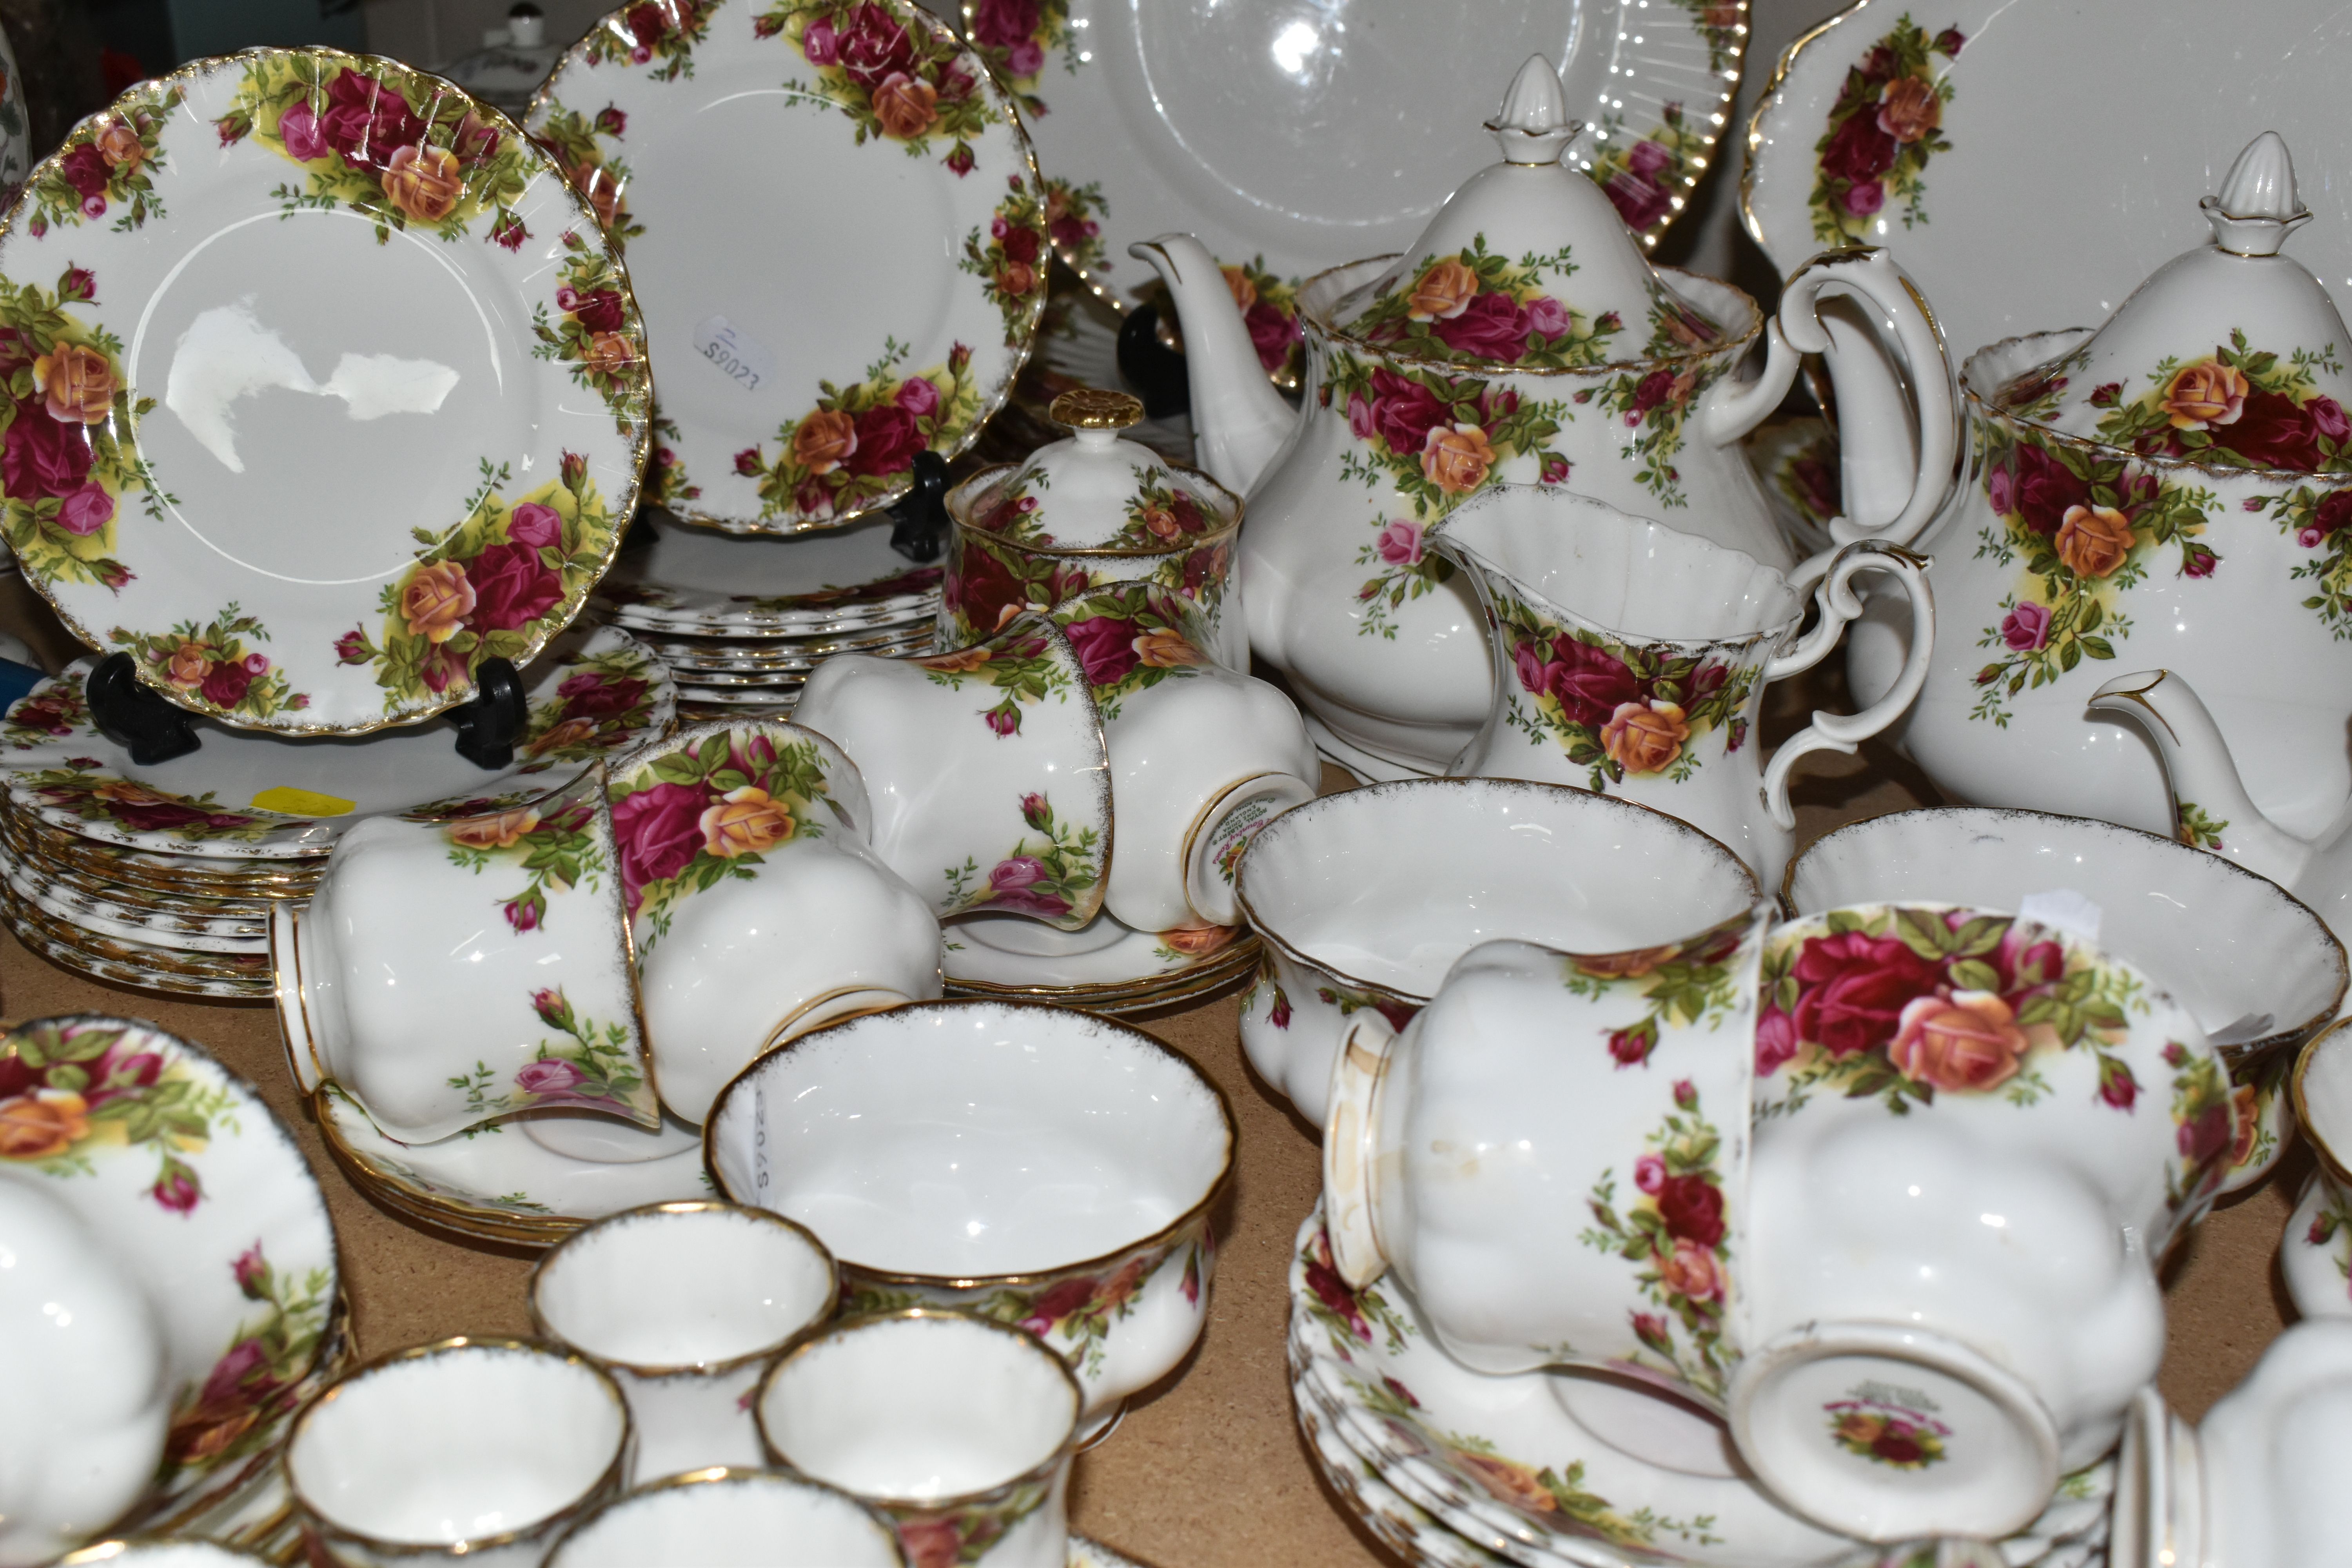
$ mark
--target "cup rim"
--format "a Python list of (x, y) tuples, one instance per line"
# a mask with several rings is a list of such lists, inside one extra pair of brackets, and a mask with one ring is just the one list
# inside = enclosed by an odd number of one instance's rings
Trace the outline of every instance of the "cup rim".
[(2352, 1163), (2339, 1157), (2309, 1114), (2305, 1080), (2323, 1047), (2352, 1026), (2352, 1017), (2340, 1018), (2319, 1030), (2300, 1048), (2288, 1076), (2288, 1089), (2296, 1123), (2313, 1150), (2324, 1176), (2336, 1184), (2352, 1189)]
[[(828, 1248), (808, 1227), (781, 1214), (720, 1199), (667, 1200), (640, 1205), (605, 1215), (576, 1230), (545, 1251), (533, 1262), (524, 1289), (526, 1310), (538, 1337), (573, 1352), (605, 1371), (624, 1371), (643, 1379), (720, 1375), (778, 1354), (830, 1319), (841, 1295), (840, 1266)], [(541, 1287), (551, 1269), (563, 1255), (605, 1226), (660, 1215), (726, 1214), (775, 1226), (800, 1237), (823, 1263), (828, 1285), (820, 1308), (806, 1321), (764, 1346), (717, 1361), (667, 1364), (643, 1364), (597, 1353), (568, 1339), (548, 1321), (541, 1306)]]
[[(463, 1545), (467, 1554), (495, 1549), (536, 1536), (588, 1509), (617, 1484), (634, 1444), (635, 1430), (627, 1403), (613, 1378), (591, 1359), (562, 1345), (526, 1336), (459, 1335), (383, 1353), (352, 1367), (325, 1386), (300, 1409), (289, 1428), (275, 1463), (295, 1512), (324, 1532), (383, 1555), (411, 1557), (450, 1556), (453, 1547)], [(303, 1492), (293, 1463), (294, 1450), (313, 1416), (351, 1385), (398, 1363), (462, 1352), (469, 1349), (513, 1351), (556, 1359), (589, 1372), (614, 1405), (622, 1425), (613, 1458), (602, 1472), (574, 1498), (547, 1514), (491, 1535), (457, 1542), (406, 1542), (374, 1536), (334, 1521)]]
[(840, 1268), (880, 1283), (963, 1291), (997, 1288), (1014, 1288), (1105, 1267), (1137, 1251), (1168, 1242), (1213, 1209), (1235, 1177), (1239, 1129), (1226, 1091), (1185, 1055), (1145, 1031), (1116, 1018), (1048, 1003), (986, 997), (950, 997), (912, 1002), (831, 1022), (761, 1052), (734, 1075), (714, 1099), (702, 1126), (703, 1168), (721, 1202), (754, 1208), (732, 1193), (719, 1170), (712, 1140), (733, 1091), (769, 1060), (829, 1033), (879, 1017), (920, 1010), (991, 1008), (1076, 1016), (1099, 1028), (1108, 1028), (1145, 1043), (1191, 1074), (1210, 1092), (1225, 1134), (1217, 1172), (1196, 1202), (1155, 1230), (1097, 1255), (1041, 1268), (962, 1276), (883, 1269), (832, 1254)]
[(1086, 1408), (1085, 1389), (1065, 1358), (1033, 1332), (962, 1308), (919, 1306), (838, 1319), (776, 1359), (762, 1374), (752, 1396), (751, 1410), (762, 1451), (774, 1466), (795, 1477), (828, 1485), (801, 1470), (771, 1438), (763, 1415), (768, 1392), (785, 1369), (825, 1340), (908, 1321), (954, 1321), (974, 1325), (1025, 1343), (1056, 1369), (1071, 1397), (1067, 1429), (1050, 1455), (1013, 1477), (982, 1489), (936, 1499), (898, 1498), (881, 1493), (848, 1494), (869, 1506), (939, 1514), (985, 1505), (1051, 1473), (1075, 1454)]
[[(1968, 817), (1990, 823), (2012, 818), (2032, 823), (2057, 823), (2068, 833), (2088, 829), (2139, 837), (2182, 854), (2204, 854), (2165, 836), (2102, 819), (2021, 808), (1958, 805), (1920, 806), (1901, 809), (1839, 825), (1792, 855), (1783, 871), (1778, 899), (1783, 919), (1803, 919), (1792, 895), (1798, 868), (1821, 847), (1843, 835), (1864, 831), (1895, 817)], [(2306, 1045), (2327, 1032), (2352, 986), (2352, 955), (2318, 912), (2284, 886), (2225, 857), (2207, 854), (2204, 858), (2221, 872), (2252, 880), (2308, 918), (2336, 958), (2333, 993), (2322, 1008), (2303, 1020), (2269, 1032), (2263, 1038), (2231, 1047), (2214, 1047), (2227, 1060), (2241, 1063), (2263, 1058), (2273, 1050)], [(2299, 1087), (2295, 1113), (2302, 1118)], [(2104, 942), (2092, 944), (2106, 951)]]
[(1346, 985), (1417, 1006), (1427, 1006), (1435, 994), (1419, 994), (1392, 985), (1364, 980), (1333, 963), (1306, 952), (1261, 918), (1249, 895), (1249, 867), (1255, 851), (1284, 820), (1340, 799), (1384, 797), (1391, 794), (1438, 786), (1477, 786), (1549, 792), (1551, 798), (1588, 797), (1575, 805), (1581, 810), (1591, 802), (1647, 814), (1717, 850), (1746, 879), (1748, 886), (1748, 909), (1766, 900), (1765, 892), (1752, 868), (1721, 841), (1693, 824), (1640, 802), (1542, 781), (1471, 775), (1414, 778), (1368, 784), (1317, 797), (1280, 815), (1254, 837), (1242, 858), (1235, 879), (1235, 902), (1244, 922), (1264, 943), (1298, 964), (1330, 976)]
[(601, 1504), (570, 1526), (551, 1544), (545, 1563), (558, 1563), (566, 1546), (601, 1519), (642, 1497), (694, 1487), (782, 1482), (794, 1488), (817, 1490), (843, 1500), (869, 1519), (902, 1568), (907, 1559), (894, 1530), (874, 1510), (845, 1489), (793, 1470), (763, 1467), (719, 1465), (675, 1474), (639, 1484)]

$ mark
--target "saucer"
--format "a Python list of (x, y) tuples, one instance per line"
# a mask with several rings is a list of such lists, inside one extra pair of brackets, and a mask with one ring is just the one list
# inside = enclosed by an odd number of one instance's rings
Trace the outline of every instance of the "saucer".
[(338, 1296), (339, 1258), (323, 1196), (294, 1139), (254, 1089), (194, 1046), (150, 1025), (96, 1014), (32, 1021), (0, 1036), (0, 1112), (11, 1132), (5, 1179), (37, 1181), (89, 1226), (142, 1282), (163, 1323), (168, 1381), (177, 1388), (157, 1487), (140, 1506), (141, 1517), (185, 1513), (235, 1486), (245, 1465), (272, 1445), (320, 1361)]
[(13, 812), (79, 838), (173, 857), (195, 851), (260, 872), (258, 862), (322, 857), (351, 825), (374, 816), (399, 814), (419, 821), (460, 815), (560, 789), (592, 765), (667, 731), (677, 699), (665, 666), (623, 630), (601, 626), (572, 632), (523, 675), (530, 720), (508, 767), (488, 771), (457, 754), (455, 729), (446, 719), (357, 740), (303, 740), (238, 731), (200, 720), (201, 748), (164, 763), (142, 766), (95, 728), (83, 690), (93, 660), (79, 661), (14, 705), (0, 726), (0, 769)]
[(1244, 928), (1202, 928), (1229, 933), (1208, 952), (1180, 952), (1169, 940), (1185, 941), (1191, 932), (1154, 933), (1126, 928), (1106, 910), (1076, 931), (1064, 931), (1016, 915), (983, 915), (957, 920), (943, 927), (943, 970), (948, 995), (1052, 1003), (1118, 1016), (1203, 998), (1254, 969), (1258, 956), (1259, 940)]
[(98, 935), (173, 950), (227, 955), (247, 955), (268, 950), (267, 920), (179, 916), (162, 910), (142, 909), (89, 896), (64, 881), (43, 878), (4, 848), (0, 848), (0, 877), (13, 896), (64, 924)]
[(569, 49), (540, 89), (526, 123), (596, 206), (646, 314), (660, 441), (647, 472), (648, 497), (682, 521), (729, 531), (777, 534), (835, 526), (891, 504), (911, 489), (919, 452), (951, 460), (971, 444), (1027, 359), (1045, 291), (1042, 186), (1024, 131), (1000, 85), (947, 26), (907, 0), (827, 0), (783, 7), (754, 0), (713, 0), (694, 6), (617, 9)]
[(692, 1129), (665, 1118), (664, 1137), (678, 1144), (677, 1151), (658, 1158), (607, 1163), (571, 1157), (541, 1144), (515, 1119), (486, 1124), (431, 1143), (403, 1144), (383, 1135), (338, 1086), (329, 1083), (317, 1090), (312, 1102), (327, 1145), (353, 1183), (395, 1214), (420, 1225), (483, 1239), (530, 1247), (550, 1247), (588, 1223), (633, 1207), (670, 1201), (709, 1198), (713, 1193), (704, 1171), (700, 1141)]
[(1453, 1532), (1431, 1514), (1403, 1498), (1381, 1479), (1380, 1468), (1360, 1458), (1337, 1436), (1335, 1424), (1316, 1403), (1295, 1401), (1294, 1414), (1304, 1434), (1317, 1474), (1338, 1494), (1356, 1518), (1382, 1545), (1415, 1568), (1499, 1568), (1510, 1561)]
[(877, 629), (930, 617), (938, 609), (941, 567), (914, 563), (890, 547), (894, 523), (889, 518), (790, 539), (743, 538), (658, 521), (656, 513), (639, 524), (653, 542), (626, 548), (597, 591), (598, 606), (615, 624), (664, 633), (741, 637), (807, 637)]
[[(1480, 1375), (1462, 1368), (1423, 1334), (1409, 1295), (1391, 1284), (1350, 1293), (1331, 1268), (1318, 1209), (1299, 1230), (1290, 1274), (1292, 1377), (1297, 1399), (1318, 1405), (1345, 1444), (1398, 1491), (1460, 1536), (1533, 1568), (1666, 1556), (1685, 1563), (1735, 1565), (1838, 1563), (1855, 1545), (1785, 1512), (1748, 1478), (1721, 1424), (1695, 1406), (1631, 1382), (1572, 1374)], [(2020, 1538), (2038, 1559), (2103, 1525), (2114, 1467), (2105, 1461), (2066, 1479), (2056, 1502)]]
[(526, 665), (575, 618), (635, 510), (651, 426), (645, 334), (618, 256), (546, 152), (457, 86), (392, 60), (322, 48), (258, 48), (192, 64), (131, 88), (34, 170), (0, 232), (0, 268), (26, 341), (48, 351), (12, 361), (17, 461), (7, 466), (5, 533), (26, 578), (86, 646), (131, 654), (141, 681), (179, 707), (278, 735), (361, 734), (431, 717), (472, 697), (476, 665), (493, 656)]
[(268, 952), (254, 955), (200, 953), (105, 934), (75, 927), (23, 900), (5, 881), (0, 881), (0, 917), (21, 944), (60, 967), (107, 982), (168, 994), (228, 1001), (268, 1001), (273, 994)]
[(2321, 1173), (2314, 1171), (2286, 1226), (2278, 1249), (2281, 1272), (2294, 1307), (2305, 1317), (2352, 1317), (2352, 1206), (2342, 1203)]

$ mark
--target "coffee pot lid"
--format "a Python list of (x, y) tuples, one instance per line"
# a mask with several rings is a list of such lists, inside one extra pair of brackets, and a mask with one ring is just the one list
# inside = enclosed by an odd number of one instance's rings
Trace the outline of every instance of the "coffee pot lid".
[(1657, 357), (1723, 342), (1723, 328), (1668, 286), (1598, 184), (1560, 161), (1587, 128), (1570, 118), (1559, 77), (1539, 54), (1522, 66), (1487, 130), (1496, 134), (1503, 157), (1457, 187), (1412, 247), (1376, 279), (1340, 301), (1331, 315), (1342, 333), (1391, 354), (1491, 369), (1563, 369)]
[(2067, 353), (2013, 380), (1993, 395), (2009, 413), (2068, 435), (2133, 450), (2225, 467), (2308, 471), (2352, 469), (2352, 335), (2326, 288), (2305, 268), (2280, 252), (2286, 238), (2312, 216), (2299, 200), (2289, 150), (2276, 132), (2265, 132), (2241, 152), (2218, 193), (2200, 202), (2213, 237), (2161, 266), (2089, 337)]
[(1208, 477), (1177, 465), (1121, 433), (1143, 421), (1144, 405), (1127, 393), (1079, 387), (1059, 395), (1049, 407), (1049, 418), (1072, 432), (1069, 437), (1037, 448), (1020, 466), (975, 479), (973, 496), (950, 502), (961, 521), (1018, 543), (1058, 551), (1159, 552), (1178, 550), (1223, 530), (1237, 515), (1239, 500)]

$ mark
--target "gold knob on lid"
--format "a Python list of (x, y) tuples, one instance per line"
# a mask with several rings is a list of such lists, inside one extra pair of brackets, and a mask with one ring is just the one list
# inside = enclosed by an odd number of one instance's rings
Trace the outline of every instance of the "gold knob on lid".
[(1122, 392), (1090, 388), (1079, 388), (1059, 395), (1049, 406), (1049, 417), (1056, 424), (1074, 430), (1119, 430), (1137, 425), (1144, 418), (1144, 405), (1137, 397)]

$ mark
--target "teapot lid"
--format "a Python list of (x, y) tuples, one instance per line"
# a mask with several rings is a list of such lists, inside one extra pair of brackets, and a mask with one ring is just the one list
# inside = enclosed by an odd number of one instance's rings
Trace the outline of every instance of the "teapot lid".
[(2275, 132), (2264, 132), (2240, 153), (2217, 194), (2199, 204), (2212, 227), (2212, 239), (2159, 267), (2088, 339), (1992, 393), (2005, 412), (2064, 434), (2136, 451), (2229, 467), (2312, 471), (2352, 468), (2352, 339), (2328, 292), (2310, 271), (2279, 252), (2286, 237), (2312, 216), (2299, 202), (2289, 150)]
[(1224, 530), (1238, 516), (1239, 500), (1206, 476), (1177, 465), (1119, 433), (1143, 420), (1142, 402), (1123, 392), (1082, 387), (1060, 394), (1048, 408), (1049, 418), (1072, 432), (1071, 437), (1036, 448), (1017, 468), (990, 470), (949, 500), (958, 521), (1023, 544), (1055, 550), (1158, 552), (1182, 549)]
[(1486, 123), (1501, 146), (1503, 161), (1480, 171), (1454, 192), (1412, 247), (1381, 276), (1339, 303), (1332, 314), (1340, 332), (1391, 353), (1489, 368), (1566, 369), (1656, 357), (1727, 342), (1721, 326), (1667, 286), (1599, 184), (1561, 163), (1561, 155), (1588, 128), (1569, 117), (1559, 77), (1540, 54), (1521, 67), (1495, 118)]

